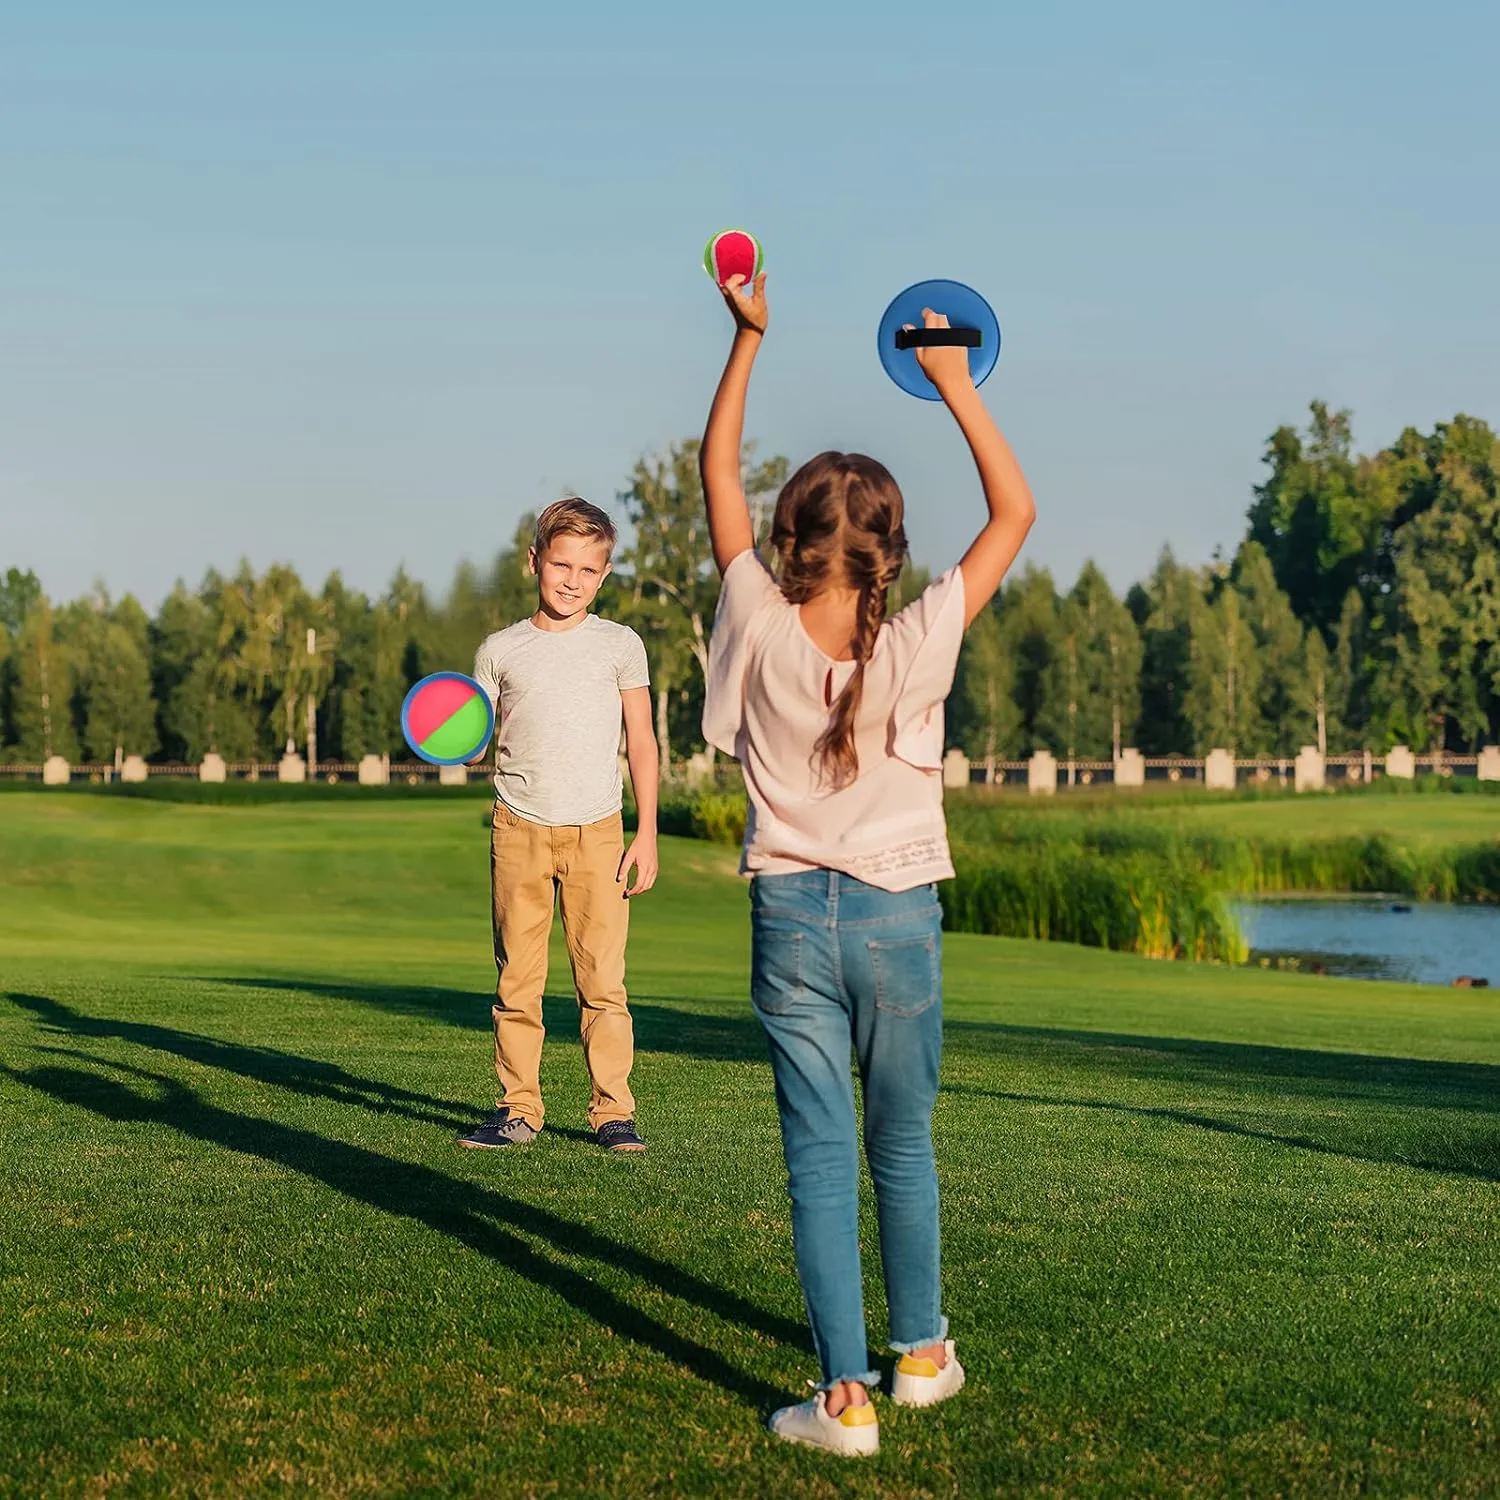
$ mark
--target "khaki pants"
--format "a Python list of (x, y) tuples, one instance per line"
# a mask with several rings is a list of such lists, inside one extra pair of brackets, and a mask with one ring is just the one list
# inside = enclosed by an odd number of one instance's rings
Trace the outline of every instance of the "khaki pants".
[(493, 1008), (495, 1065), (502, 1096), (497, 1103), (539, 1130), (545, 1117), (539, 1078), (544, 1033), (543, 1006), (555, 893), (560, 896), (563, 925), (579, 1007), (582, 1046), (593, 1089), (588, 1115), (591, 1127), (634, 1117), (635, 1107), (628, 1081), (633, 1061), (633, 1029), (624, 982), (628, 911), (624, 882), (618, 878), (624, 843), (620, 814), (590, 825), (553, 827), (530, 822), (497, 801), (493, 817), (491, 858), (494, 949), (498, 972), (497, 1001)]

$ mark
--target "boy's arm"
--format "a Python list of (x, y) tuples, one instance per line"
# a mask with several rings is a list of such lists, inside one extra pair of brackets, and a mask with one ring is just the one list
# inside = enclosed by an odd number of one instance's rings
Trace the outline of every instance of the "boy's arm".
[(652, 725), (650, 689), (646, 686), (621, 690), (623, 718), (626, 736), (627, 759), (638, 816), (637, 833), (624, 853), (617, 878), (623, 880), (633, 865), (636, 880), (626, 891), (627, 897), (642, 894), (651, 889), (658, 876), (657, 821), (659, 766), (659, 752)]
[[(495, 715), (495, 732), (498, 732), (500, 712), (500, 689), (498, 665), (486, 647), (486, 643), (482, 643), (476, 654), (472, 676), (485, 692)], [(472, 766), (482, 764), (493, 752), (494, 736), (493, 731), (490, 742), (465, 764)]]
[(756, 545), (740, 474), (744, 413), (750, 375), (768, 320), (763, 271), (746, 293), (744, 277), (734, 276), (722, 291), (738, 325), (731, 350), (712, 405), (700, 451), (700, 467), (714, 559), (721, 575), (735, 558)]

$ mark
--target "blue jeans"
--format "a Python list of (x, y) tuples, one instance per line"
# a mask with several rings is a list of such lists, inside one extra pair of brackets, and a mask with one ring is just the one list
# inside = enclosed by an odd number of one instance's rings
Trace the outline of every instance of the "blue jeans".
[(865, 1103), (865, 1148), (875, 1187), (892, 1348), (905, 1353), (941, 1340), (948, 1332), (940, 1297), (938, 1191), (931, 1130), (941, 1051), (941, 912), (932, 884), (895, 895), (836, 872), (820, 870), (756, 878), (752, 883), (752, 1002), (768, 1037), (786, 1160), (797, 1266), (825, 1388), (844, 1380), (878, 1384), (879, 1374), (868, 1367), (858, 1232), (858, 1144), (850, 1050), (858, 1060)]

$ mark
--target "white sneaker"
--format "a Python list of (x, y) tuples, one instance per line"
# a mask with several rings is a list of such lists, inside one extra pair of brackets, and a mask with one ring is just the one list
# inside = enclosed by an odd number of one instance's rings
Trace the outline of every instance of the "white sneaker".
[(812, 1400), (778, 1410), (769, 1420), (769, 1430), (786, 1441), (817, 1447), (847, 1457), (860, 1457), (876, 1454), (879, 1446), (878, 1418), (873, 1403), (846, 1406), (837, 1418), (829, 1416), (826, 1410), (826, 1392), (819, 1391)]
[(964, 1386), (965, 1374), (955, 1355), (953, 1340), (945, 1340), (946, 1363), (940, 1367), (932, 1359), (903, 1355), (896, 1367), (890, 1398), (899, 1405), (918, 1407), (932, 1406), (956, 1394)]

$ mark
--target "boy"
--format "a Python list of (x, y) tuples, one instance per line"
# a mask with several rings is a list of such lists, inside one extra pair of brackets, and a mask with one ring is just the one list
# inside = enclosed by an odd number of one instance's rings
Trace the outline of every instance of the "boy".
[[(633, 630), (588, 612), (610, 568), (617, 531), (604, 511), (575, 496), (552, 503), (539, 517), (527, 567), (539, 582), (536, 614), (487, 638), (477, 652), (473, 674), (497, 708), (495, 803), (492, 826), (492, 915), (498, 982), (493, 1015), (495, 1064), (501, 1090), (494, 1117), (459, 1140), (465, 1148), (490, 1148), (528, 1144), (544, 1125), (539, 1073), (544, 1032), (542, 1007), (555, 893), (559, 895), (580, 1014), (582, 1048), (593, 1086), (588, 1118), (599, 1145), (616, 1152), (644, 1151), (628, 1081), (633, 1061), (633, 1030), (624, 981), (629, 898), (650, 890), (658, 874), (657, 817), (658, 752), (652, 728), (648, 667), (643, 641)], [(618, 751), (622, 720), (640, 826), (629, 848), (624, 848)]]

